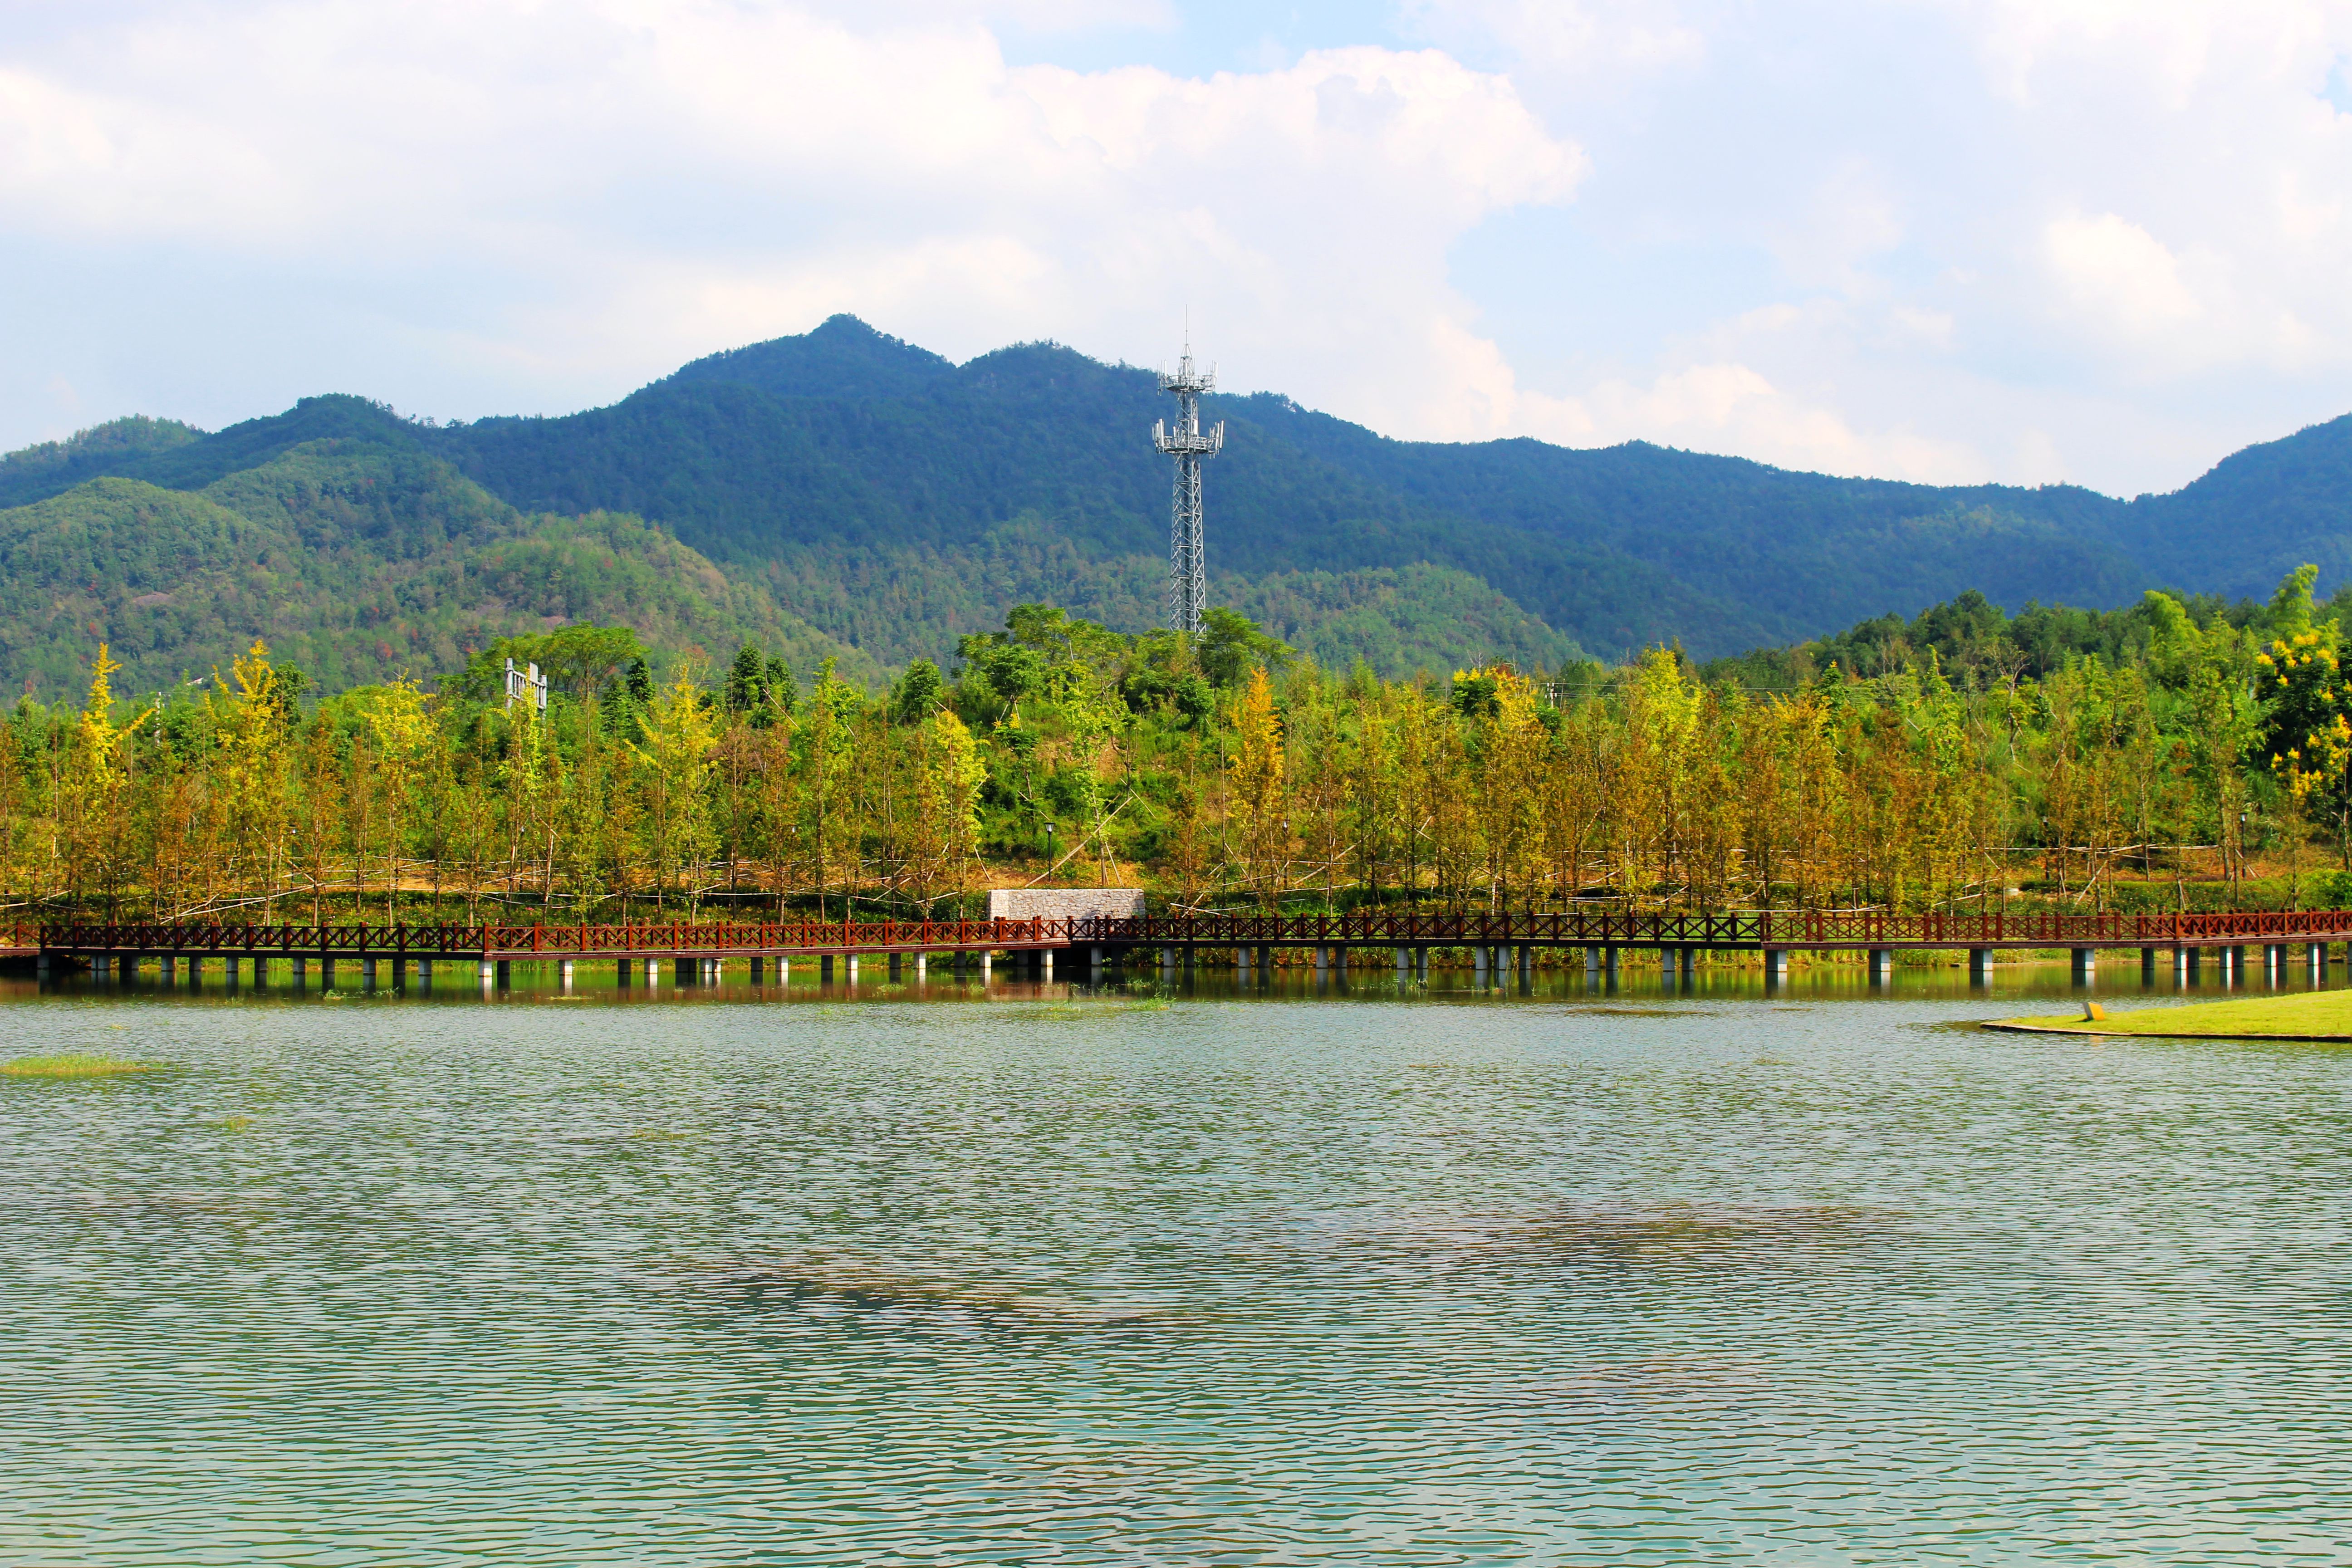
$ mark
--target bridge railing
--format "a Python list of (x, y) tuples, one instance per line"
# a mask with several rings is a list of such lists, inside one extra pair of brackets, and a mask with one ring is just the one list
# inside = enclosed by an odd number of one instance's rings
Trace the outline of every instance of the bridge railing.
[(1467, 945), (1511, 943), (1666, 945), (1706, 947), (2047, 947), (2352, 940), (2352, 910), (2303, 910), (2179, 914), (1887, 914), (1864, 911), (1739, 911), (1667, 913), (1486, 911), (1372, 911), (1341, 916), (1238, 914), (923, 921), (574, 923), (271, 925), (196, 922), (53, 922), (16, 928), (16, 946), (80, 952), (381, 956), (480, 954), (502, 956), (1031, 948), (1077, 945)]
[(642, 952), (1037, 946), (1075, 940), (1065, 928), (1082, 923), (1034, 918), (936, 921), (634, 922), (621, 923), (262, 925), (199, 923), (62, 922), (34, 927), (30, 945), (66, 950), (141, 952), (193, 951), (256, 954), (397, 956), (404, 954), (494, 953), (507, 955)]

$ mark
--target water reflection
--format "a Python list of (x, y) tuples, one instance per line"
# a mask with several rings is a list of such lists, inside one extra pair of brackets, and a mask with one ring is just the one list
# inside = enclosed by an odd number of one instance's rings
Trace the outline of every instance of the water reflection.
[(2175, 968), (2167, 952), (2153, 967), (2119, 962), (2100, 965), (2087, 980), (2076, 979), (2063, 956), (1996, 964), (1983, 982), (1971, 982), (1964, 962), (1897, 963), (1885, 981), (1873, 983), (1861, 961), (1801, 960), (1775, 982), (1755, 960), (1706, 963), (1676, 973), (1630, 953), (1614, 975), (1576, 964), (1540, 963), (1528, 972), (1433, 963), (1423, 979), (1383, 963), (1318, 969), (1310, 961), (1250, 968), (1224, 964), (1107, 966), (1099, 974), (1066, 962), (1077, 978), (1047, 978), (1002, 961), (988, 973), (939, 964), (919, 975), (910, 961), (895, 978), (882, 963), (869, 960), (854, 977), (844, 963), (826, 969), (812, 959), (794, 959), (781, 977), (772, 963), (755, 981), (742, 960), (730, 960), (716, 977), (677, 964), (648, 981), (641, 964), (622, 974), (612, 961), (581, 962), (567, 979), (554, 962), (513, 961), (483, 976), (473, 963), (440, 965), (436, 973), (363, 979), (348, 964), (332, 975), (296, 974), (276, 963), (262, 980), (223, 977), (216, 963), (197, 977), (164, 975), (152, 961), (127, 980), (110, 972), (71, 971), (40, 982), (23, 975), (0, 977), (0, 998), (129, 996), (283, 1001), (407, 1000), (449, 1002), (578, 1000), (608, 1003), (1065, 1000), (1140, 995), (1205, 1000), (1292, 1002), (1323, 997), (1378, 1003), (1422, 1000), (1654, 1001), (1665, 998), (1828, 1000), (2093, 997), (2132, 1002), (2343, 989), (2347, 983), (2341, 954), (2323, 971), (2300, 960), (2266, 970), (2257, 953), (2238, 976), (2215, 960), (2192, 970)]
[(633, 987), (514, 971), (506, 993), (124, 986), (14, 987), (0, 1008), (0, 1056), (89, 1050), (171, 1063), (173, 1071), (79, 1083), (0, 1081), (1, 1561), (33, 1563), (1562, 1563), (2336, 1561), (2352, 1491), (2337, 1453), (2352, 1289), (2352, 1053), (2281, 1046), (1989, 1035), (1948, 1026), (2070, 987), (2063, 962), (1968, 990), (1964, 972), (1901, 969), (1877, 995), (1855, 970), (1799, 971), (1769, 999), (1754, 972), (1702, 969), (1671, 991), (1629, 966), (1614, 989), (1538, 971), (1525, 998), (1441, 967), (1425, 985), (1280, 970), (1237, 995), (1230, 970), (1091, 985), (1010, 978)]

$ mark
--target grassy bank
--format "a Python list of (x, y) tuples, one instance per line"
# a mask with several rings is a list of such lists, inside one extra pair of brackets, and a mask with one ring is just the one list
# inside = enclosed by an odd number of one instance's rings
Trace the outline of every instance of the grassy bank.
[(2145, 1009), (2090, 1020), (2076, 1015), (2001, 1020), (1986, 1026), (1994, 1028), (2104, 1035), (2175, 1037), (2263, 1038), (2352, 1041), (2352, 991), (2255, 997), (2174, 1007)]

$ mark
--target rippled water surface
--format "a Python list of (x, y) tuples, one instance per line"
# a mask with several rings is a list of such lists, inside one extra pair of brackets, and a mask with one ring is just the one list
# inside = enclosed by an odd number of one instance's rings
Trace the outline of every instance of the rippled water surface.
[(11, 1563), (2336, 1563), (2352, 1556), (2344, 1403), (2352, 1383), (2352, 1053), (2323, 1047), (1996, 1036), (1961, 1026), (2021, 1005), (1899, 980), (1893, 994), (1428, 996), (1245, 1001), (1129, 993), (826, 1000), (710, 993), (693, 1005), (520, 992), (503, 1000), (86, 993), (0, 1004), (0, 1058), (80, 1048), (170, 1062), (173, 1071), (101, 1082), (0, 1081), (0, 1561)]

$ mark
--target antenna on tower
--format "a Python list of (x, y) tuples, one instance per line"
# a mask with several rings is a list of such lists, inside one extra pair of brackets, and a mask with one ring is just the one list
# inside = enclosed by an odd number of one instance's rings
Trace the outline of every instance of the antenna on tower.
[(1163, 421), (1154, 423), (1154, 447), (1176, 461), (1171, 514), (1171, 623), (1176, 629), (1197, 635), (1202, 629), (1206, 595), (1201, 463), (1221, 451), (1224, 427), (1221, 421), (1205, 432), (1200, 426), (1198, 398), (1214, 389), (1214, 374), (1197, 370), (1190, 350), (1187, 307), (1184, 350), (1177, 372), (1159, 374), (1160, 389), (1178, 397), (1178, 416), (1172, 431)]

